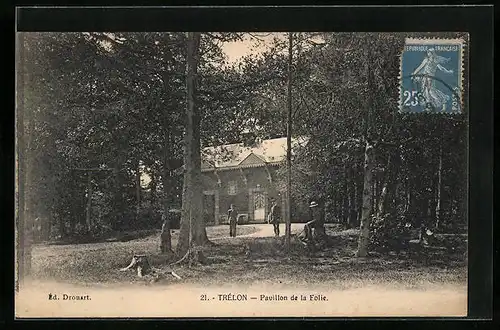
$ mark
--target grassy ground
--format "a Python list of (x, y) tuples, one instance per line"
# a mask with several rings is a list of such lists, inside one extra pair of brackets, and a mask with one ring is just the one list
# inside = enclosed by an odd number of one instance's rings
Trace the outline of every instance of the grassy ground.
[[(72, 283), (109, 283), (133, 280), (133, 276), (116, 271), (127, 266), (133, 254), (148, 254), (157, 265), (162, 258), (159, 254), (160, 231), (156, 232), (148, 236), (128, 241), (118, 241), (82, 244), (43, 244), (35, 245), (32, 252), (32, 274), (34, 279), (50, 279)], [(217, 241), (221, 238), (228, 235), (228, 226), (207, 227), (207, 234), (210, 239)], [(257, 227), (249, 226), (238, 226), (238, 235), (247, 235), (257, 232)], [(177, 245), (179, 230), (172, 230), (172, 242), (173, 246)]]
[[(373, 284), (389, 284), (396, 287), (413, 288), (436, 286), (447, 284), (466, 285), (466, 262), (460, 254), (453, 255), (443, 253), (433, 255), (418, 261), (410, 258), (406, 255), (372, 256), (368, 258), (354, 258), (358, 234), (356, 230), (342, 230), (331, 227), (326, 231), (332, 238), (332, 246), (326, 250), (310, 255), (296, 239), (292, 239), (292, 253), (286, 256), (283, 250), (283, 237), (245, 237), (227, 238), (228, 226), (207, 227), (208, 237), (217, 244), (206, 249), (207, 264), (194, 266), (180, 265), (173, 266), (175, 270), (182, 278), (182, 283), (210, 285), (226, 285), (230, 283), (237, 285), (268, 284), (284, 284), (294, 287), (314, 283), (341, 288), (360, 287)], [(37, 245), (33, 251), (33, 278), (41, 280), (51, 280), (82, 285), (137, 283), (147, 283), (132, 272), (120, 272), (119, 269), (128, 265), (133, 254), (145, 254), (150, 255), (154, 267), (163, 268), (168, 261), (165, 257), (158, 254), (159, 232), (147, 237), (126, 242), (110, 242), (90, 244), (64, 245)], [(238, 235), (248, 235), (258, 231), (254, 225), (238, 226)], [(170, 276), (163, 276), (158, 283), (169, 284), (179, 281)], [(177, 242), (178, 231), (174, 231), (172, 237), (174, 246)]]

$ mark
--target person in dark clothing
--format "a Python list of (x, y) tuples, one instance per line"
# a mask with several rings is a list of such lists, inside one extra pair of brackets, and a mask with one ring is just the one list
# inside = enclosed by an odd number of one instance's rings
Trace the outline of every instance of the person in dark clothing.
[(271, 207), (269, 217), (269, 223), (273, 224), (275, 236), (279, 236), (280, 232), (279, 226), (280, 222), (280, 209), (275, 200), (272, 200), (271, 205)]
[(234, 205), (232, 203), (228, 211), (228, 216), (230, 228), (230, 237), (236, 237), (236, 233), (237, 215), (237, 211)]
[[(301, 234), (301, 240), (310, 248), (314, 248), (315, 244), (315, 236), (321, 235), (323, 225), (324, 221), (322, 217), (322, 213), (318, 203), (314, 201), (309, 204), (311, 216), (311, 220), (305, 224), (302, 236)], [(313, 231), (314, 228), (314, 233)]]

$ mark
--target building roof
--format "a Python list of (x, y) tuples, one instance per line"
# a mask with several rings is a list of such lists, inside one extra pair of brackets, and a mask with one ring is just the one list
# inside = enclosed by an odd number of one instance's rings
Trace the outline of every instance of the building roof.
[[(276, 165), (282, 162), (286, 159), (286, 154), (287, 140), (286, 137), (260, 141), (255, 146), (246, 146), (242, 143), (203, 148), (202, 153), (202, 171), (223, 170), (257, 167), (268, 165)], [(292, 153), (294, 147), (305, 144), (308, 140), (305, 138), (292, 138)]]

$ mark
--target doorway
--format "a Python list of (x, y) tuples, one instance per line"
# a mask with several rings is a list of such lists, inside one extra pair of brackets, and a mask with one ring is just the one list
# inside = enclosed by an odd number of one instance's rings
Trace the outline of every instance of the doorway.
[(260, 191), (255, 191), (253, 194), (253, 218), (255, 222), (265, 222), (266, 208), (266, 197), (264, 193)]

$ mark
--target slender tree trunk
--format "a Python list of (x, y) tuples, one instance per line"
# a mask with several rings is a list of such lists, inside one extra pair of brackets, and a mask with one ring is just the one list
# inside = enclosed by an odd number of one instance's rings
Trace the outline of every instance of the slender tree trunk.
[(442, 184), (442, 144), (440, 147), (439, 163), (438, 168), (438, 179), (436, 191), (436, 199), (435, 220), (436, 218), (435, 224), (435, 228), (439, 228), (441, 220), (441, 206)]
[(364, 180), (363, 189), (362, 218), (361, 216), (360, 231), (358, 243), (357, 257), (364, 257), (368, 255), (369, 235), (371, 215), (372, 215), (372, 181), (373, 159), (373, 154), (374, 152), (373, 147), (367, 140), (365, 148)]
[(176, 248), (176, 253), (180, 258), (187, 252), (190, 246), (192, 238), (191, 217), (190, 209), (190, 205), (187, 205), (190, 198), (189, 193), (188, 186), (191, 185), (190, 180), (187, 173), (185, 171), (184, 175), (182, 195), (182, 210), (180, 228), (179, 235), (179, 239)]
[(149, 215), (151, 219), (153, 219), (155, 224), (156, 224), (157, 216), (156, 210), (155, 205), (156, 207), (157, 196), (156, 192), (157, 188), (157, 179), (156, 172), (152, 170), (150, 174), (149, 172), (150, 178), (150, 183), (149, 188), (150, 186), (149, 203)]
[(411, 193), (410, 179), (408, 178), (407, 177), (405, 188), (405, 201), (406, 199), (405, 213), (408, 213), (411, 207), (412, 194)]
[[(69, 233), (70, 235), (74, 235), (76, 231), (76, 227), (78, 223), (80, 223), (85, 226), (85, 212), (86, 198), (84, 195), (82, 199), (78, 198), (76, 198), (71, 201), (70, 200), (71, 206), (71, 215), (69, 221)], [(81, 188), (79, 184), (78, 186), (76, 187)]]
[(372, 214), (374, 214), (377, 201), (377, 190), (376, 192), (377, 186), (376, 188), (377, 175), (374, 173), (372, 173), (372, 184), (371, 188), (372, 198)]
[(353, 228), (356, 224), (357, 218), (356, 194), (356, 186), (355, 173), (354, 169), (351, 168), (349, 171), (349, 175), (350, 181), (349, 188), (349, 228)]
[(114, 185), (113, 186), (113, 200), (114, 214), (113, 229), (116, 230), (121, 229), (124, 223), (123, 218), (123, 210), (124, 206), (123, 199), (123, 195), (122, 191), (123, 187), (122, 172), (120, 170), (124, 163), (122, 156), (123, 155), (119, 155), (114, 167), (113, 172)]
[(367, 49), (367, 89), (368, 95), (366, 105), (366, 113), (364, 119), (363, 128), (365, 140), (364, 167), (363, 192), (362, 203), (362, 213), (360, 223), (360, 232), (358, 242), (358, 249), (356, 255), (358, 257), (366, 257), (368, 253), (370, 234), (370, 227), (371, 217), (374, 210), (373, 199), (373, 181), (372, 179), (374, 163), (374, 146), (371, 141), (371, 137), (372, 116), (371, 112), (373, 108), (373, 103), (372, 94), (376, 92), (373, 87), (371, 66), (372, 64), (371, 41), (368, 37), (366, 41)]
[(286, 195), (287, 199), (287, 213), (285, 231), (285, 247), (288, 253), (290, 250), (291, 224), (291, 166), (291, 146), (292, 124), (292, 44), (293, 36), (291, 32), (289, 32), (288, 63), (287, 92), (287, 160), (287, 191)]
[(383, 180), (384, 181), (380, 196), (378, 207), (378, 215), (383, 216), (385, 212), (387, 203), (387, 198), (389, 181), (392, 179), (391, 176), (391, 169), (392, 163), (391, 158), (392, 158), (390, 153), (389, 153), (386, 167), (385, 168)]
[(43, 214), (41, 232), (41, 240), (44, 241), (48, 241), (50, 238), (51, 229), (52, 225), (51, 221), (51, 217), (49, 214), (49, 212), (44, 212)]
[(361, 217), (362, 193), (361, 195), (362, 188), (360, 187), (359, 180), (358, 175), (359, 177), (358, 171), (358, 167), (356, 167), (354, 181), (354, 202), (355, 208), (354, 210), (355, 214), (355, 218), (354, 225), (357, 226), (359, 225)]
[(150, 185), (150, 205), (153, 206), (156, 204), (157, 198), (157, 178), (156, 173), (150, 173), (150, 180), (151, 178)]
[(346, 186), (344, 186), (342, 192), (342, 223), (345, 225), (347, 225), (348, 221), (348, 198)]
[(332, 202), (333, 206), (332, 206), (334, 217), (335, 215), (335, 222), (340, 223), (340, 218), (338, 206), (338, 195), (337, 190), (334, 190), (332, 194), (333, 195), (332, 199), (333, 198)]
[(140, 216), (141, 206), (141, 174), (139, 162), (138, 162), (135, 167), (136, 168), (135, 177), (136, 198), (136, 208), (135, 213), (136, 221), (138, 221)]
[[(25, 209), (25, 226), (26, 230), (25, 243), (29, 248), (24, 250), (25, 258), (30, 261), (26, 263), (25, 268), (26, 275), (31, 273), (32, 246), (35, 236), (35, 220), (34, 181), (34, 177), (33, 173), (35, 160), (34, 159), (33, 151), (34, 125), (34, 110), (23, 107), (25, 127), (24, 130), (25, 157), (24, 162), (25, 187), (24, 191), (25, 197), (24, 205)], [(29, 82), (29, 72), (25, 72), (26, 78)]]
[(395, 150), (394, 154), (389, 154), (386, 169), (386, 173), (384, 176), (384, 182), (383, 186), (379, 200), (378, 207), (378, 214), (382, 216), (387, 213), (392, 213), (394, 205), (393, 201), (396, 195), (397, 185), (398, 187), (397, 179), (399, 172), (400, 165), (401, 159), (400, 155), (399, 150)]
[(169, 162), (171, 155), (171, 132), (167, 124), (167, 116), (165, 112), (164, 139), (163, 172), (162, 178), (163, 180), (163, 192), (164, 198), (163, 203), (162, 228), (160, 238), (160, 249), (162, 253), (168, 253), (172, 251), (171, 236), (171, 216), (169, 211), (172, 201), (172, 183), (171, 170)]
[(17, 97), (16, 112), (16, 192), (16, 231), (15, 235), (16, 245), (16, 279), (15, 286), (17, 291), (22, 286), (25, 278), (29, 273), (31, 261), (30, 255), (29, 232), (28, 234), (29, 225), (27, 224), (25, 210), (25, 167), (26, 163), (25, 154), (25, 129), (24, 106), (25, 70), (24, 47), (24, 33), (16, 33), (17, 41), (16, 53), (17, 57), (16, 88)]
[(87, 196), (86, 211), (85, 216), (87, 229), (90, 230), (92, 225), (91, 215), (92, 203), (92, 192), (93, 194), (92, 187), (92, 175), (91, 171), (88, 171), (87, 176)]
[(350, 228), (352, 227), (352, 216), (353, 212), (352, 211), (353, 207), (352, 192), (352, 187), (351, 174), (350, 176), (351, 172), (349, 169), (346, 174), (346, 182), (347, 182), (346, 186), (347, 208), (347, 227)]

